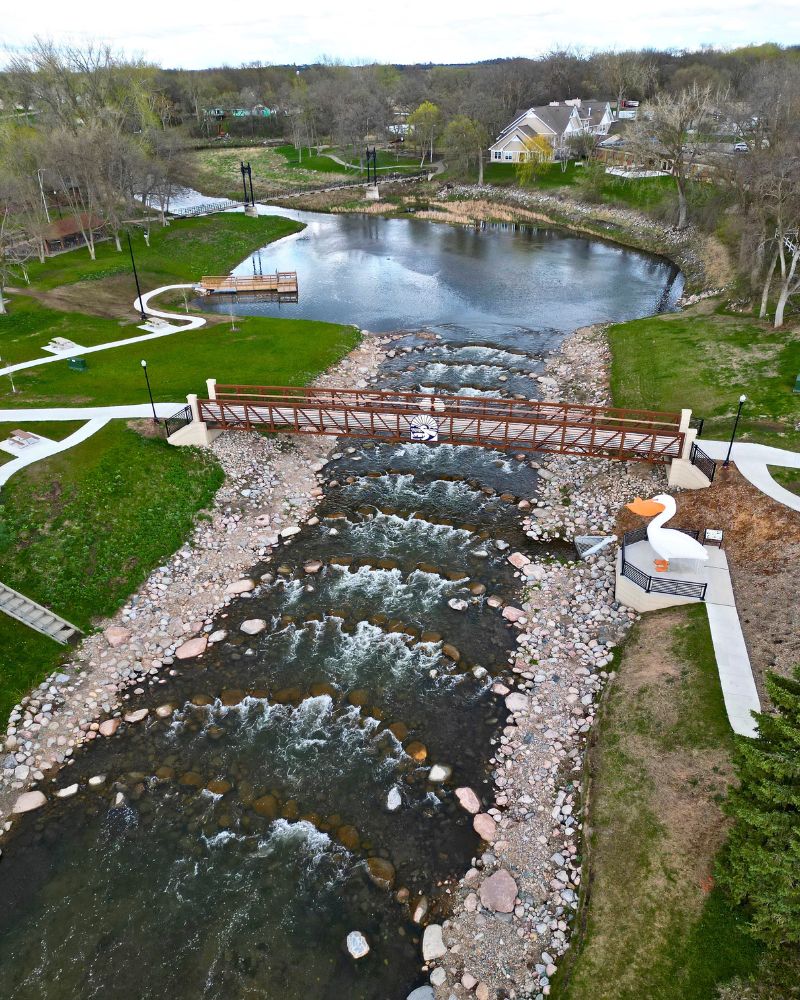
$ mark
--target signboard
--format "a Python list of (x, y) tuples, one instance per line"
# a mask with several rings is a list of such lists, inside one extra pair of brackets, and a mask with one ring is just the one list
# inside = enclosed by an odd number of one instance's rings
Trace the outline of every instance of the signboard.
[(438, 442), (438, 423), (436, 419), (428, 415), (420, 415), (412, 418), (410, 422), (410, 439), (415, 442), (434, 443)]

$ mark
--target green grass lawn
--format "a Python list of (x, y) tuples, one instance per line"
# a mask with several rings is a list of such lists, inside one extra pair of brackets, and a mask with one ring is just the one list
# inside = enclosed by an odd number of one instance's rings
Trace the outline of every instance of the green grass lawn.
[[(305, 320), (251, 317), (238, 320), (235, 332), (225, 322), (147, 342), (123, 346), (88, 356), (86, 372), (70, 371), (66, 360), (22, 370), (14, 376), (17, 393), (12, 393), (9, 379), (0, 379), (0, 407), (103, 405), (148, 402), (140, 361), (146, 359), (155, 400), (184, 402), (188, 392), (204, 393), (206, 378), (215, 377), (219, 382), (273, 385), (304, 385), (358, 344), (359, 334), (354, 327)], [(66, 314), (78, 328), (83, 318), (78, 314)]]
[[(146, 246), (143, 235), (137, 231), (133, 236), (135, 258), (144, 290), (157, 284), (197, 281), (204, 274), (227, 273), (256, 249), (304, 228), (302, 224), (279, 216), (248, 217), (241, 213), (219, 213), (211, 216), (174, 221), (166, 228), (155, 223), (151, 229), (150, 246)], [(97, 245), (97, 259), (92, 261), (85, 247), (47, 260), (42, 264), (36, 262), (29, 267), (32, 284), (39, 289), (51, 289), (57, 286), (132, 272), (126, 245), (123, 253), (117, 252), (112, 241), (106, 241)]]
[(342, 175), (349, 172), (346, 167), (336, 163), (328, 157), (303, 154), (302, 163), (294, 163), (296, 152), (291, 145), (243, 150), (214, 148), (195, 151), (191, 157), (194, 187), (210, 195), (242, 199), (240, 162), (244, 159), (251, 164), (254, 193), (257, 199), (263, 199), (283, 190), (318, 187), (328, 178), (332, 183), (342, 179)]
[(595, 745), (590, 754), (590, 888), (586, 932), (577, 936), (569, 959), (562, 967), (552, 996), (567, 1000), (715, 1000), (717, 984), (754, 970), (762, 950), (745, 932), (745, 915), (732, 907), (720, 890), (711, 887), (709, 875), (725, 831), (719, 805), (732, 778), (733, 737), (726, 716), (704, 607), (696, 606), (651, 614), (636, 629), (621, 652), (617, 675), (599, 713)]
[[(323, 153), (317, 154), (314, 148), (303, 147), (300, 153), (292, 144), (286, 144), (276, 148), (276, 152), (284, 158), (287, 166), (293, 169), (300, 169), (325, 173), (352, 174), (352, 170), (332, 159)], [(347, 157), (341, 156), (342, 160)]]
[(726, 439), (730, 434), (740, 394), (748, 396), (739, 427), (739, 438), (792, 449), (800, 448), (800, 433), (793, 428), (800, 415), (798, 397), (791, 392), (800, 366), (800, 340), (797, 329), (773, 330), (768, 324), (746, 317), (694, 309), (679, 313), (665, 314), (610, 327), (609, 338), (612, 351), (611, 382), (615, 406), (676, 411), (689, 406), (696, 416), (705, 418), (704, 438)]
[[(7, 483), (0, 495), (0, 580), (44, 604), (85, 630), (90, 628), (95, 618), (112, 614), (153, 568), (169, 557), (190, 533), (196, 511), (209, 505), (223, 477), (220, 468), (208, 454), (194, 449), (173, 448), (161, 440), (144, 438), (116, 421), (74, 449), (25, 469)], [(59, 663), (64, 648), (0, 614), (0, 717), (4, 718), (15, 702)]]

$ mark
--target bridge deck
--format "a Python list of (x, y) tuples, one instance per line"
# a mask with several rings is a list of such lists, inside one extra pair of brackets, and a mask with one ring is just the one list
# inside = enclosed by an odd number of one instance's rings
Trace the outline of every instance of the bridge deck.
[(436, 420), (439, 442), (481, 446), (507, 451), (558, 453), (666, 463), (681, 455), (684, 439), (678, 414), (628, 410), (562, 403), (383, 391), (218, 385), (215, 398), (198, 400), (199, 416), (209, 427), (223, 429), (262, 430), (369, 438), (389, 442), (412, 441), (412, 419), (425, 413)]

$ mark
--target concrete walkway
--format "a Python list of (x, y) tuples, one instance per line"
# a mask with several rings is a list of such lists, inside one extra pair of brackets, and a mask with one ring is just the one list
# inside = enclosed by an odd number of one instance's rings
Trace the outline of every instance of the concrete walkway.
[[(755, 443), (742, 442), (734, 444), (731, 455), (731, 459), (743, 477), (762, 492), (776, 501), (793, 510), (800, 512), (800, 495), (795, 494), (778, 484), (769, 473), (768, 466), (800, 469), (800, 453)], [(725, 442), (701, 439), (697, 443), (700, 448), (713, 459), (724, 462), (729, 444)]]
[[(71, 358), (156, 339), (176, 333), (196, 329), (205, 325), (207, 320), (201, 317), (194, 317), (147, 308), (150, 298), (170, 290), (183, 289), (195, 289), (193, 284), (178, 284), (159, 287), (142, 296), (142, 308), (150, 317), (175, 321), (170, 324), (165, 324), (156, 328), (149, 326), (140, 327), (152, 331), (145, 334), (121, 340), (114, 341), (90, 347), (79, 347), (66, 351), (13, 365), (0, 369), (0, 376), (9, 375), (19, 371)], [(137, 297), (135, 304), (136, 310), (140, 309), (140, 301)]]
[[(0, 488), (16, 473), (27, 466), (69, 449), (86, 440), (113, 419), (147, 418), (152, 416), (152, 409), (148, 403), (123, 406), (44, 409), (0, 409), (0, 423), (23, 423), (29, 421), (63, 421), (86, 420), (84, 425), (61, 441), (46, 439), (39, 445), (33, 446), (30, 451), (0, 466)], [(157, 403), (156, 412), (159, 417), (169, 417), (181, 407), (182, 403)]]
[(720, 604), (707, 601), (706, 608), (726, 711), (733, 731), (739, 735), (754, 738), (757, 734), (757, 727), (751, 713), (760, 711), (760, 703), (744, 638), (735, 604)]

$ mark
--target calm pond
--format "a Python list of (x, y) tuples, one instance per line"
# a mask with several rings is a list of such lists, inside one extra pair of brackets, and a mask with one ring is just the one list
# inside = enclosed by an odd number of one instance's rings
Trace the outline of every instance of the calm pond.
[[(180, 705), (173, 718), (125, 728), (86, 750), (57, 778), (57, 788), (79, 781), (80, 792), (16, 823), (0, 865), (0, 992), (4, 1000), (267, 998), (275, 1000), (401, 1000), (425, 979), (419, 974), (421, 928), (410, 919), (415, 901), (425, 895), (433, 919), (448, 913), (441, 882), (461, 876), (480, 847), (468, 816), (455, 803), (453, 788), (470, 784), (490, 804), (492, 742), (503, 723), (504, 707), (490, 689), (492, 676), (503, 676), (515, 637), (485, 598), (519, 599), (507, 552), (519, 549), (538, 559), (568, 557), (567, 548), (532, 544), (520, 530), (515, 498), (536, 496), (536, 472), (530, 462), (476, 448), (343, 442), (329, 465), (318, 521), (283, 548), (275, 565), (254, 567), (254, 575), (283, 570), (214, 624), (230, 633), (198, 662), (136, 700), (132, 706)], [(568, 329), (602, 320), (624, 320), (672, 307), (683, 280), (667, 262), (555, 232), (499, 226), (474, 230), (407, 220), (285, 212), (307, 223), (306, 231), (245, 260), (236, 272), (297, 270), (301, 289), (298, 304), (236, 303), (236, 311), (352, 322), (374, 331), (405, 331), (379, 373), (381, 387), (429, 386), (440, 391), (535, 396), (544, 360)], [(365, 934), (371, 953), (355, 962), (343, 946), (351, 930)], [(254, 638), (239, 632), (240, 622), (254, 616), (268, 620), (269, 629)], [(453, 768), (444, 782), (429, 781), (432, 763)], [(313, 578), (302, 571), (310, 558), (325, 564)], [(107, 775), (99, 789), (86, 787), (89, 776)]]

